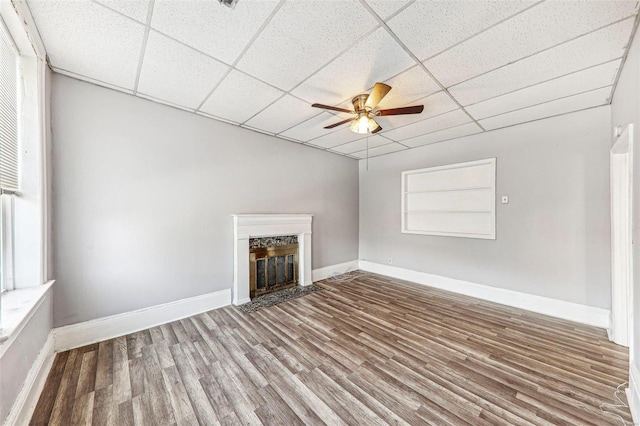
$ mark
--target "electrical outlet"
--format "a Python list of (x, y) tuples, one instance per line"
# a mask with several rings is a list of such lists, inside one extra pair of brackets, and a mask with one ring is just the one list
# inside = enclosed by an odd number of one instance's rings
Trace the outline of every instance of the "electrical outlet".
[(392, 258), (388, 258), (388, 259), (387, 261), (390, 266), (391, 264), (392, 266), (393, 262)]

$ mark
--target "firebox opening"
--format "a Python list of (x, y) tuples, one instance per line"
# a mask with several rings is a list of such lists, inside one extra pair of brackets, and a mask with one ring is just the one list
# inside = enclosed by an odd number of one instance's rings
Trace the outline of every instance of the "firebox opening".
[(250, 294), (251, 299), (274, 291), (298, 285), (298, 242), (296, 234), (291, 236), (253, 238), (249, 240)]

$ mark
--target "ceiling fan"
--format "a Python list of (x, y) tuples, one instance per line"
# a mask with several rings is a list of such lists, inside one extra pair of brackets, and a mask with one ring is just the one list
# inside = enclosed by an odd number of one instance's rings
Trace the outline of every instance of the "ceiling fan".
[(358, 95), (352, 99), (353, 111), (342, 108), (315, 103), (311, 106), (313, 107), (331, 110), (356, 115), (356, 117), (347, 119), (341, 121), (324, 127), (326, 129), (330, 129), (339, 126), (348, 122), (352, 122), (349, 129), (355, 132), (363, 134), (370, 133), (374, 134), (382, 130), (382, 127), (374, 120), (373, 116), (383, 116), (413, 114), (420, 114), (423, 110), (425, 105), (419, 105), (396, 108), (375, 110), (376, 107), (391, 89), (391, 86), (378, 82), (374, 86), (370, 94), (362, 94)]

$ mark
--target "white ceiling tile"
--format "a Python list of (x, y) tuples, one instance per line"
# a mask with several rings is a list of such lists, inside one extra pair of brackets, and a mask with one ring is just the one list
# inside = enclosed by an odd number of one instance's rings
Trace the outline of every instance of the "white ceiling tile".
[[(380, 104), (379, 109), (425, 104), (423, 114), (375, 117), (384, 130), (368, 138), (371, 156), (473, 134), (483, 131), (444, 90), (378, 23), (371, 11), (387, 21), (390, 28), (426, 65), (467, 110), (491, 129), (606, 104), (633, 27), (637, 0), (521, 0), (319, 0), (315, 1), (243, 0), (232, 10), (213, 0), (28, 0), (55, 71), (133, 94), (148, 15), (152, 17), (137, 93), (141, 97), (191, 111), (202, 104), (198, 113), (247, 128), (355, 158), (362, 158), (368, 136), (351, 132), (346, 124), (336, 129), (322, 129), (349, 116), (310, 107), (312, 101), (351, 108), (351, 97), (369, 91), (377, 80), (393, 86)], [(226, 65), (238, 61), (238, 71)], [(263, 28), (254, 44), (247, 44)]]
[(244, 1), (239, 1), (233, 9), (220, 4), (217, 0), (155, 0), (151, 26), (156, 29), (222, 61), (231, 64), (235, 61), (278, 4), (278, 0)]
[(378, 15), (384, 20), (394, 13), (410, 1), (411, 0), (366, 0), (366, 1)]
[(434, 132), (469, 122), (471, 119), (460, 109), (440, 115), (402, 127), (394, 129), (384, 133), (384, 136), (395, 141), (401, 141), (421, 135)]
[(369, 158), (381, 155), (389, 154), (395, 152), (396, 152), (408, 149), (406, 147), (398, 143), (389, 143), (389, 144), (370, 149), (369, 149), (367, 155), (367, 150), (356, 152), (349, 155), (362, 159), (369, 157)]
[(556, 45), (632, 15), (635, 13), (636, 0), (630, 1), (598, 1), (583, 0), (579, 1), (546, 1), (476, 36), (425, 62), (426, 66), (442, 84), (448, 87)]
[[(324, 127), (338, 122), (350, 117), (345, 114), (344, 116), (339, 116), (326, 112), (322, 112), (322, 113), (289, 129), (281, 134), (281, 135), (305, 142), (315, 138), (330, 134), (340, 128), (328, 129), (322, 128)], [(343, 127), (348, 127), (349, 123), (343, 125)]]
[(374, 32), (296, 88), (292, 93), (297, 96), (310, 102), (317, 102), (332, 105), (365, 92), (377, 82), (384, 81), (415, 64), (413, 60), (382, 27)]
[(147, 44), (139, 81), (138, 92), (179, 105), (191, 108), (197, 108), (211, 90), (230, 68), (220, 62), (198, 52), (154, 31), (150, 31)]
[(480, 124), (487, 130), (491, 130), (512, 125), (575, 111), (608, 103), (612, 88), (607, 87), (561, 99), (500, 115), (479, 121)]
[(254, 117), (247, 121), (246, 125), (259, 129), (275, 133), (280, 133), (294, 126), (302, 121), (306, 120), (318, 114), (318, 109), (312, 108), (311, 105), (290, 95), (286, 95), (262, 111)]
[(404, 106), (412, 102), (439, 91), (440, 87), (424, 70), (421, 66), (416, 65), (412, 68), (384, 82), (392, 87), (392, 89), (379, 104), (379, 108), (388, 108)]
[(95, 3), (83, 1), (30, 0), (29, 5), (40, 34), (43, 39), (49, 57), (53, 66), (80, 75), (127, 89), (133, 89), (145, 30), (144, 26), (133, 21)]
[(393, 142), (379, 135), (375, 135), (368, 138), (364, 138), (359, 140), (333, 147), (331, 150), (345, 154), (349, 154), (363, 150), (366, 150), (368, 144), (369, 149), (375, 148), (379, 146), (388, 144)]
[(462, 125), (435, 132), (409, 139), (403, 140), (402, 144), (411, 147), (411, 148), (434, 143), (466, 136), (474, 134), (481, 133), (482, 129), (474, 122), (470, 122)]
[(616, 60), (595, 67), (529, 87), (465, 107), (468, 112), (476, 119), (485, 118), (560, 98), (577, 94), (599, 88), (612, 85), (615, 79), (622, 60)]
[(450, 92), (463, 106), (475, 103), (519, 89), (621, 57), (624, 53), (624, 48), (627, 42), (634, 23), (634, 19), (628, 19), (619, 23), (516, 62), (450, 88)]
[(233, 69), (224, 79), (207, 100), (200, 109), (204, 112), (219, 117), (238, 123), (244, 122), (276, 100), (285, 93)]
[(366, 138), (366, 135), (356, 133), (350, 130), (348, 126), (339, 130), (321, 137), (310, 140), (308, 144), (324, 148), (330, 148), (360, 139)]
[(108, 7), (134, 19), (142, 23), (146, 23), (149, 4), (149, 0), (95, 0), (98, 2)]
[(413, 105), (424, 105), (424, 111), (420, 114), (390, 116), (384, 116), (376, 117), (376, 120), (383, 129), (383, 133), (398, 128), (436, 116), (459, 108), (457, 104), (443, 91), (441, 91), (410, 103)]
[(388, 21), (388, 25), (403, 42), (420, 60), (424, 60), (452, 46), (518, 12), (534, 4), (536, 1), (496, 0), (491, 1), (479, 0), (472, 1), (417, 1)]
[(269, 83), (288, 91), (306, 78), (377, 25), (377, 21), (356, 0), (349, 1), (318, 1), (314, 2), (298, 1), (286, 2), (266, 27), (259, 38), (255, 41), (238, 63), (238, 68)]

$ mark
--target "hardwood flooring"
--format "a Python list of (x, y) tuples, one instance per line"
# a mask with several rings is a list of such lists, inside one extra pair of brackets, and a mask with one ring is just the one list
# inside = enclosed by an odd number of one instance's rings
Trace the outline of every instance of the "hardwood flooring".
[[(320, 424), (505, 425), (622, 425), (621, 419), (601, 412), (601, 403), (614, 403), (615, 388), (628, 378), (628, 357), (626, 349), (608, 342), (604, 330), (564, 321), (372, 274), (348, 283), (320, 282), (326, 290), (245, 315), (231, 306), (100, 343), (58, 354), (30, 424), (70, 425), (75, 424), (120, 425), (262, 424), (269, 425)], [(614, 409), (627, 423), (631, 421), (628, 409)]]

